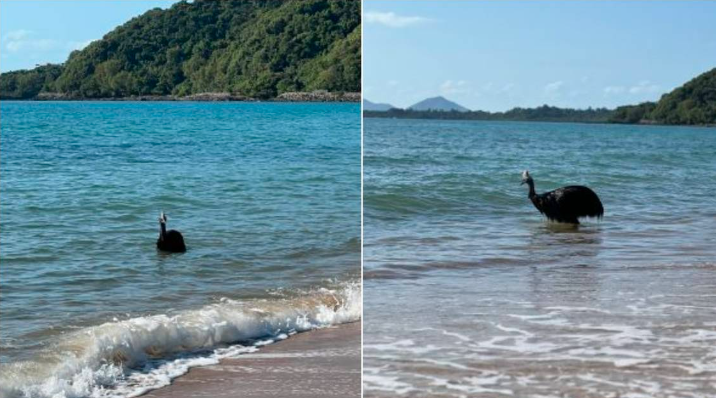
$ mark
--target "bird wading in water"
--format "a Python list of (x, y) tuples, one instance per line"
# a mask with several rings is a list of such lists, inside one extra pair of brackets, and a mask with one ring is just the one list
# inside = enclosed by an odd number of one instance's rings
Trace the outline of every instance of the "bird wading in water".
[(166, 231), (166, 226), (167, 218), (164, 212), (161, 212), (159, 219), (160, 227), (160, 233), (157, 242), (157, 249), (168, 252), (185, 252), (186, 248), (182, 234), (179, 231), (173, 230)]
[(567, 186), (548, 192), (540, 194), (536, 193), (533, 179), (526, 169), (522, 174), (522, 184), (527, 184), (529, 187), (528, 197), (537, 209), (550, 220), (563, 223), (575, 224), (579, 224), (579, 218), (586, 217), (592, 217), (601, 218), (604, 213), (603, 205), (595, 192), (589, 188), (584, 186)]

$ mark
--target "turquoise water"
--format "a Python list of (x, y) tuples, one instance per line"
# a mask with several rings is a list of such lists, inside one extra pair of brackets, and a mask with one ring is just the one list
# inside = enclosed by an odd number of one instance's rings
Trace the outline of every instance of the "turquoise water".
[[(49, 391), (75, 396), (95, 395), (99, 386), (116, 386), (116, 379), (96, 376), (87, 382), (84, 390), (64, 385), (86, 367), (95, 373), (100, 366), (122, 362), (125, 377), (148, 359), (184, 352), (210, 348), (236, 340), (276, 335), (335, 320), (317, 316), (329, 296), (342, 300), (343, 308), (327, 304), (334, 312), (349, 311), (342, 319), (354, 319), (361, 302), (355, 300), (360, 269), (360, 107), (356, 104), (197, 103), (146, 103), (84, 102), (48, 103), (3, 102), (1, 108), (1, 177), (2, 205), (0, 209), (2, 292), (0, 335), (3, 383), (7, 394), (45, 395)], [(168, 215), (168, 228), (182, 231), (189, 251), (183, 254), (162, 254), (155, 249), (160, 210)], [(245, 304), (264, 307), (260, 321), (244, 315)], [(41, 393), (30, 388), (52, 375), (61, 379)], [(311, 322), (297, 326), (283, 321), (294, 316)], [(83, 334), (96, 335), (92, 342), (72, 340)], [(138, 325), (148, 319), (158, 324), (141, 330)], [(209, 320), (200, 317), (212, 311), (220, 313)], [(109, 324), (110, 331), (93, 329), (102, 324)], [(130, 388), (118, 391), (119, 395), (139, 391)], [(78, 362), (67, 369), (68, 357)], [(93, 347), (77, 351), (77, 344)], [(108, 345), (126, 350), (119, 354)], [(167, 323), (177, 330), (167, 331)]]
[[(364, 275), (365, 279), (364, 380), (366, 395), (469, 396), (487, 397), (508, 396), (690, 397), (716, 395), (716, 236), (716, 129), (704, 128), (536, 123), (474, 122), (366, 119), (364, 123)], [(606, 208), (603, 220), (586, 220), (578, 228), (547, 222), (530, 203), (525, 186), (520, 186), (520, 173), (527, 168), (533, 176), (538, 193), (573, 184), (587, 185), (597, 192)]]

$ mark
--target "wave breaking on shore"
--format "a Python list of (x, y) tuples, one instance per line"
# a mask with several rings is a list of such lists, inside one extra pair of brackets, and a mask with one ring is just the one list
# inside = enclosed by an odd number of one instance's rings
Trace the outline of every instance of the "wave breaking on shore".
[(295, 333), (361, 320), (362, 296), (360, 283), (350, 282), (333, 289), (320, 288), (312, 292), (285, 299), (238, 301), (224, 299), (196, 310), (184, 311), (174, 316), (154, 315), (107, 323), (83, 329), (62, 337), (31, 360), (2, 365), (0, 380), (0, 397), (6, 398), (83, 397), (132, 397), (169, 384), (171, 380), (185, 373), (192, 367), (218, 363), (220, 359), (254, 351), (260, 346), (284, 339)]

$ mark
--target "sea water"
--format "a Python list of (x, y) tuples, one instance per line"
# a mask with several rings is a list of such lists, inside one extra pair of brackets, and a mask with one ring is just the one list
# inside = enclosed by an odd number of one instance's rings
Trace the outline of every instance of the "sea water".
[[(364, 387), (368, 396), (580, 397), (716, 397), (716, 128), (568, 124), (367, 119), (364, 123), (365, 260)], [(532, 205), (519, 175), (528, 168), (540, 193), (567, 185), (587, 185), (599, 195), (606, 209), (603, 220), (586, 220), (578, 227), (549, 223)]]
[[(0, 292), (0, 396), (42, 397), (131, 396), (165, 384), (191, 367), (255, 349), (255, 344), (273, 341), (303, 330), (360, 319), (360, 107), (356, 104), (259, 103), (3, 102), (0, 106)], [(182, 231), (188, 250), (182, 254), (168, 254), (156, 251), (160, 211), (167, 212), (168, 228)]]

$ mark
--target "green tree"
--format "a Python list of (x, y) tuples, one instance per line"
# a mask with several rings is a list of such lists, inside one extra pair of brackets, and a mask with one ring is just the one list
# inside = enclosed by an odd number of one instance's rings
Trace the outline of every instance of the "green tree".
[(231, 92), (264, 98), (269, 98), (286, 91), (317, 89), (336, 91), (360, 91), (360, 2), (353, 0), (270, 0), (266, 1), (230, 0), (197, 0), (193, 2), (182, 1), (165, 10), (154, 9), (123, 24), (80, 51), (73, 52), (63, 66), (57, 66), (59, 72), (48, 81), (28, 71), (18, 74), (1, 74), (0, 79), (0, 96), (16, 98), (31, 98), (41, 91), (55, 91), (75, 96), (91, 97), (119, 97), (131, 95), (170, 94), (186, 95), (203, 92)]

